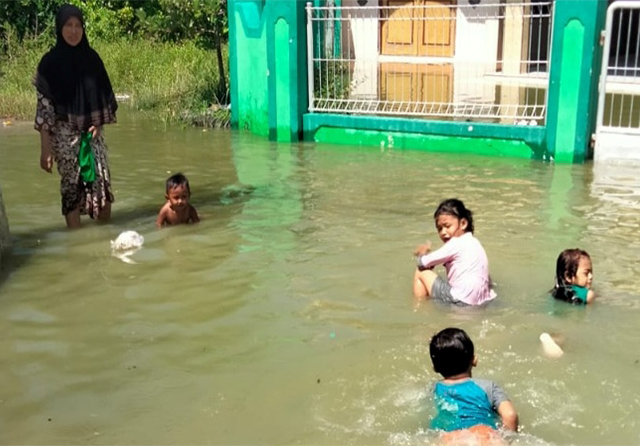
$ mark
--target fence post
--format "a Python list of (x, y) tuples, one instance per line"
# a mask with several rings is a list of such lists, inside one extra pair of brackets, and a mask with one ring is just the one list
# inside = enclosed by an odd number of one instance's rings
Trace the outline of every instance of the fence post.
[(307, 73), (308, 95), (308, 110), (312, 113), (314, 105), (314, 83), (313, 60), (314, 49), (313, 48), (313, 17), (312, 4), (308, 2), (306, 3), (307, 21), (306, 25), (307, 31)]
[(227, 0), (229, 30), (229, 62), (231, 109), (231, 127), (247, 130), (262, 136), (267, 136), (269, 132), (268, 113), (268, 97), (267, 46), (266, 42), (265, 19), (266, 12), (262, 2), (255, 0)]
[(302, 127), (302, 115), (307, 112), (308, 103), (306, 54), (307, 50), (305, 0), (228, 0), (230, 73), (232, 125), (280, 141), (294, 141), (301, 139)]
[(296, 141), (302, 138), (302, 116), (307, 110), (308, 106), (307, 71), (307, 38), (305, 0), (293, 0), (287, 1), (267, 0), (266, 4), (268, 8), (267, 25), (267, 49), (269, 120), (269, 138), (278, 141)]
[(589, 145), (596, 119), (598, 77), (602, 60), (602, 49), (599, 44), (600, 36), (605, 21), (607, 2), (599, 0), (555, 0), (553, 7), (553, 21), (548, 98), (546, 147), (556, 162), (584, 162), (590, 155)]

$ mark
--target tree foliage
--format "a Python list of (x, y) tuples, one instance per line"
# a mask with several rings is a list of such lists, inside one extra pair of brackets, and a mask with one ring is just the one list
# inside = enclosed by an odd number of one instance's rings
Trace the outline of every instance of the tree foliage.
[(55, 42), (55, 15), (61, 4), (70, 3), (76, 5), (83, 11), (88, 38), (93, 44), (97, 41), (112, 42), (125, 38), (142, 38), (153, 41), (178, 43), (186, 41), (194, 42), (198, 47), (208, 50), (215, 50), (220, 78), (216, 89), (223, 94), (218, 96), (225, 103), (228, 99), (227, 86), (222, 47), (228, 36), (228, 26), (226, 10), (226, 0), (14, 0), (6, 1), (0, 0), (0, 59), (10, 59), (23, 48), (35, 42)]
[(64, 3), (72, 3), (81, 8), (84, 14), (89, 38), (109, 40), (124, 36), (143, 37), (166, 41), (178, 42), (182, 40), (192, 40), (205, 48), (212, 49), (216, 47), (217, 43), (226, 39), (228, 34), (226, 10), (226, 0), (14, 0), (0, 2), (0, 40), (5, 46), (8, 35), (15, 36), (21, 41), (26, 38), (38, 38), (44, 34), (52, 34), (57, 9)]

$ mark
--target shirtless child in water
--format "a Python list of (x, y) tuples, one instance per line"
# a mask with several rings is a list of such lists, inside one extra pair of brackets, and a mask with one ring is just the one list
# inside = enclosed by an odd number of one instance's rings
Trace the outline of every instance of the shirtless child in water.
[(188, 180), (182, 173), (176, 173), (167, 179), (166, 184), (166, 192), (165, 197), (167, 201), (160, 211), (156, 221), (156, 226), (161, 227), (167, 225), (185, 224), (196, 223), (200, 221), (199, 217), (195, 208), (189, 203), (190, 197), (190, 188)]

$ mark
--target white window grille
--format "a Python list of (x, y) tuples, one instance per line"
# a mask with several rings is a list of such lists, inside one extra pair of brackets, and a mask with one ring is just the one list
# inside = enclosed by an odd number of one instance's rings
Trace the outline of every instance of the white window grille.
[(640, 4), (633, 2), (616, 2), (611, 6), (606, 29), (606, 38), (603, 59), (603, 69), (601, 75), (602, 87), (600, 91), (601, 99), (599, 125), (627, 133), (631, 132), (640, 134)]
[(482, 0), (480, 4), (472, 5), (466, 0), (418, 0), (401, 2), (343, 0), (341, 7), (328, 0), (325, 6), (307, 5), (309, 108), (311, 112), (406, 116), (421, 118), (528, 124), (542, 124), (545, 120), (551, 33), (551, 1)]
[(634, 165), (640, 158), (640, 87), (640, 2), (628, 0), (626, 1), (616, 1), (609, 5), (607, 12), (603, 56), (599, 87), (598, 111), (596, 125), (596, 139), (594, 151), (594, 160), (599, 161), (608, 160), (625, 161), (633, 160)]

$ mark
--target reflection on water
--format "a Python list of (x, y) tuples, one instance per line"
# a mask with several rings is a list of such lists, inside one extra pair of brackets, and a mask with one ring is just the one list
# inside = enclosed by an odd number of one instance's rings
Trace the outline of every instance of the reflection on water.
[[(25, 125), (0, 130), (0, 176), (13, 236), (12, 266), (0, 285), (1, 419), (0, 442), (4, 444), (212, 444), (429, 444), (436, 441), (427, 428), (430, 413), (429, 386), (437, 377), (431, 370), (427, 342), (431, 334), (450, 324), (465, 328), (475, 341), (480, 361), (474, 375), (502, 382), (519, 410), (524, 431), (514, 444), (637, 444), (640, 440), (637, 413), (640, 358), (633, 347), (639, 343), (638, 261), (637, 171), (602, 172), (598, 166), (551, 166), (533, 161), (301, 144), (277, 145), (247, 134), (162, 127), (123, 113), (121, 123), (107, 130), (116, 200), (113, 223), (105, 226), (88, 225), (80, 232), (66, 232), (59, 212), (57, 178), (38, 171), (37, 135)], [(453, 195), (463, 199), (475, 213), (477, 235), (487, 249), (499, 298), (485, 309), (457, 309), (427, 301), (414, 310), (410, 285), (413, 246), (427, 239), (438, 241), (431, 216), (439, 200)], [(579, 246), (592, 253), (599, 303), (587, 309), (552, 303), (544, 294), (552, 285), (555, 259), (561, 249)], [(165, 177), (179, 169), (191, 180), (193, 201), (204, 221), (198, 225), (154, 230), (154, 219), (163, 201)], [(145, 236), (145, 247), (132, 256), (138, 263), (132, 266), (110, 256), (109, 240), (127, 228)], [(556, 362), (542, 357), (538, 337), (542, 330), (564, 334), (566, 357)]]

